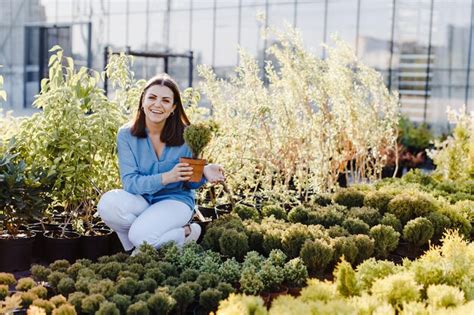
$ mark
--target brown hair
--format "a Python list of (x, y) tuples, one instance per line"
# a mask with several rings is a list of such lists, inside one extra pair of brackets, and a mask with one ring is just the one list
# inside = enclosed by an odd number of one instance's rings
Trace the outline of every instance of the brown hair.
[(183, 132), (186, 126), (191, 125), (184, 111), (178, 85), (170, 76), (165, 73), (152, 77), (146, 84), (140, 97), (139, 107), (131, 128), (132, 135), (138, 137), (143, 138), (147, 137), (146, 129), (145, 116), (144, 110), (142, 106), (146, 91), (152, 86), (157, 85), (166, 86), (172, 90), (174, 97), (174, 103), (175, 107), (174, 114), (170, 116), (166, 119), (164, 128), (160, 136), (160, 140), (170, 146), (179, 146), (184, 144)]

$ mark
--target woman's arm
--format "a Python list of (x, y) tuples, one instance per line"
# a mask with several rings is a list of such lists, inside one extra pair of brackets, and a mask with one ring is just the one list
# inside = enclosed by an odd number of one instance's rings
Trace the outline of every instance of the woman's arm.
[(144, 175), (140, 174), (137, 163), (128, 139), (129, 135), (127, 135), (128, 129), (123, 130), (119, 130), (117, 137), (117, 145), (118, 155), (120, 174), (124, 190), (134, 194), (152, 194), (157, 192), (164, 188), (162, 181), (162, 174)]

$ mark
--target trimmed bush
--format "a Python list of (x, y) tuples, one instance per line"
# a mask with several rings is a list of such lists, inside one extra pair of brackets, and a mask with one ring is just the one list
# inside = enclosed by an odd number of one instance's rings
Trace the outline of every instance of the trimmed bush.
[(249, 248), (248, 242), (248, 238), (246, 234), (242, 232), (238, 232), (235, 230), (230, 230), (223, 232), (219, 239), (220, 252), (224, 255), (231, 257), (234, 257), (238, 260), (242, 260), (246, 253), (248, 252)]
[(202, 272), (198, 277), (196, 281), (202, 288), (207, 288), (216, 287), (220, 280), (218, 275), (213, 273), (206, 272)]
[(335, 225), (330, 227), (326, 230), (328, 235), (332, 238), (349, 236), (351, 234), (346, 229), (339, 225)]
[(307, 227), (300, 224), (293, 224), (288, 229), (283, 232), (282, 239), (282, 246), (284, 251), (289, 258), (293, 258), (298, 257), (302, 247), (307, 240), (311, 239), (311, 235), (312, 234), (308, 233)]
[(260, 216), (258, 210), (253, 207), (241, 204), (239, 204), (234, 207), (233, 212), (235, 213), (243, 220), (251, 219), (252, 220), (258, 220)]
[(56, 289), (61, 279), (68, 277), (66, 273), (57, 271), (53, 271), (47, 278), (49, 285)]
[(139, 301), (129, 306), (126, 313), (128, 315), (149, 315), (150, 313), (147, 303), (143, 301)]
[(332, 244), (334, 248), (334, 261), (337, 262), (343, 257), (347, 261), (350, 263), (354, 263), (356, 260), (358, 254), (358, 250), (356, 246), (355, 241), (350, 237), (338, 237), (334, 239)]
[(406, 224), (410, 220), (420, 216), (425, 216), (437, 209), (436, 204), (432, 200), (425, 196), (420, 194), (406, 194), (400, 194), (396, 196), (389, 202), (388, 207), (388, 211), (394, 215), (401, 220), (402, 224)]
[(273, 215), (276, 219), (283, 220), (287, 220), (287, 214), (285, 210), (280, 206), (276, 205), (267, 205), (262, 208), (262, 215), (266, 217), (269, 217)]
[(148, 299), (147, 303), (150, 310), (153, 314), (167, 314), (175, 307), (176, 301), (168, 294), (164, 292), (156, 292)]
[(47, 296), (48, 292), (46, 288), (43, 286), (39, 285), (34, 287), (27, 291), (33, 293), (39, 297), (45, 299)]
[(100, 308), (100, 304), (104, 302), (106, 300), (104, 296), (100, 294), (92, 294), (83, 298), (81, 306), (82, 310), (84, 313), (93, 314)]
[(264, 233), (263, 241), (262, 245), (264, 253), (268, 255), (273, 249), (283, 249), (281, 235), (280, 231), (275, 231), (269, 230), (265, 235)]
[(371, 228), (370, 233), (369, 232), (370, 237), (374, 239), (375, 245), (375, 253), (378, 257), (382, 258), (386, 258), (390, 252), (394, 250), (398, 245), (399, 238), (401, 233), (396, 232), (392, 227), (379, 224)]
[(16, 283), (17, 282), (13, 274), (10, 273), (0, 272), (0, 285), (12, 285)]
[(394, 214), (390, 213), (385, 213), (381, 220), (380, 219), (380, 224), (388, 226), (392, 226), (391, 227), (398, 232), (402, 232), (402, 226), (401, 222)]
[(284, 280), (288, 286), (295, 287), (300, 287), (304, 285), (308, 277), (308, 271), (303, 261), (299, 256), (287, 262), (284, 266)]
[(417, 284), (412, 274), (404, 272), (396, 274), (390, 275), (382, 279), (379, 279), (374, 282), (371, 290), (374, 295), (382, 300), (387, 302), (394, 306), (401, 305), (406, 302), (417, 301), (420, 297), (420, 293), (422, 286)]
[(334, 201), (338, 204), (345, 206), (349, 208), (356, 207), (362, 207), (364, 202), (365, 195), (361, 192), (353, 189), (343, 189), (341, 190), (340, 190), (334, 194)]
[(35, 294), (31, 292), (21, 292), (20, 295), (21, 301), (21, 305), (23, 308), (27, 308), (32, 304), (34, 300), (38, 299), (38, 296)]
[(173, 291), (172, 296), (176, 303), (178, 314), (184, 314), (188, 305), (192, 303), (194, 300), (194, 291), (190, 288), (191, 287), (187, 284), (182, 283)]
[(49, 267), (52, 271), (66, 272), (70, 265), (69, 261), (68, 261), (64, 259), (60, 259), (62, 260), (57, 260), (50, 264)]
[(433, 226), (434, 231), (434, 235), (436, 238), (440, 238), (446, 230), (450, 228), (451, 224), (451, 220), (445, 215), (437, 211), (430, 213), (427, 217), (427, 218), (431, 223)]
[(158, 285), (162, 283), (165, 279), (166, 278), (165, 274), (162, 273), (164, 272), (161, 272), (160, 268), (150, 268), (152, 269), (148, 269), (144, 275), (144, 279), (153, 279)]
[(25, 277), (27, 278), (23, 278), (19, 279), (17, 284), (15, 288), (18, 291), (27, 291), (35, 286), (36, 286), (36, 282), (31, 278), (29, 277)]
[(99, 274), (102, 278), (107, 278), (115, 282), (119, 273), (122, 269), (122, 265), (120, 263), (116, 262), (109, 262), (102, 266), (101, 267), (98, 272)]
[(258, 294), (263, 290), (264, 286), (263, 282), (257, 274), (257, 268), (254, 266), (243, 267), (245, 268), (242, 271), (240, 280), (241, 288), (242, 292), (246, 294), (256, 295)]
[(219, 290), (211, 288), (210, 288), (201, 292), (199, 300), (199, 304), (203, 307), (206, 312), (209, 312), (216, 311), (218, 307), (219, 303), (219, 302), (222, 298), (222, 294)]
[(303, 223), (303, 224), (307, 223), (309, 210), (304, 207), (300, 205), (293, 208), (289, 211), (288, 216), (288, 220), (293, 223)]
[(99, 310), (94, 314), (97, 315), (120, 315), (120, 311), (117, 306), (112, 302), (106, 301), (101, 304)]
[(261, 268), (258, 273), (258, 277), (261, 279), (264, 286), (263, 290), (269, 292), (277, 290), (284, 280), (284, 275), (283, 268), (278, 266), (274, 266), (268, 259), (263, 264)]
[(332, 246), (321, 240), (316, 240), (312, 241), (308, 240), (304, 244), (300, 252), (300, 256), (310, 272), (313, 273), (322, 273), (327, 267), (332, 260), (334, 256), (334, 249)]
[(72, 278), (68, 277), (67, 277), (60, 280), (57, 287), (58, 292), (64, 296), (68, 296), (69, 294), (74, 292), (76, 291), (75, 284), (74, 280)]
[(75, 306), (73, 306), (69, 304), (64, 304), (62, 305), (56, 309), (53, 310), (52, 315), (76, 315), (77, 313), (74, 307)]
[(389, 261), (382, 260), (378, 260), (378, 261), (374, 258), (370, 258), (365, 260), (356, 268), (357, 272), (357, 276), (356, 274), (358, 284), (362, 290), (370, 290), (375, 280), (380, 279), (392, 274), (396, 271), (396, 267), (394, 263)]
[(366, 223), (371, 227), (379, 223), (381, 216), (377, 209), (372, 208), (368, 207), (354, 207), (350, 210), (349, 215), (350, 217), (357, 218), (365, 222)]
[(81, 292), (73, 292), (75, 293), (71, 293), (68, 297), (68, 303), (69, 303), (74, 306), (74, 307), (79, 314), (82, 313), (82, 302), (87, 295), (85, 293)]
[(342, 225), (349, 233), (354, 234), (368, 234), (370, 228), (369, 225), (362, 220), (358, 218), (349, 218), (345, 219)]
[(37, 299), (33, 301), (32, 305), (42, 308), (46, 313), (47, 315), (51, 314), (55, 307), (53, 303), (49, 301), (42, 299)]
[(356, 246), (357, 250), (357, 255), (355, 259), (356, 264), (360, 263), (369, 258), (373, 255), (375, 248), (375, 241), (367, 235), (362, 234), (358, 234), (351, 237), (353, 240)]
[[(229, 259), (228, 259), (219, 267), (218, 272), (219, 275), (222, 280), (228, 283), (234, 284), (238, 282), (240, 278), (241, 268), (240, 264), (233, 258)], [(190, 280), (192, 281), (196, 280), (194, 279), (195, 280)]]
[(221, 299), (226, 299), (230, 294), (235, 292), (235, 289), (229, 283), (221, 282), (220, 282), (217, 287), (216, 289), (221, 292), (222, 296)]
[(218, 252), (220, 251), (220, 246), (219, 242), (221, 235), (225, 232), (224, 228), (218, 227), (213, 227), (206, 229), (206, 233), (205, 233), (202, 241), (201, 244), (203, 248), (212, 250)]
[(62, 295), (57, 295), (50, 298), (50, 302), (52, 302), (55, 306), (56, 308), (62, 305), (67, 303), (67, 299)]
[(429, 304), (437, 308), (446, 308), (459, 306), (465, 303), (465, 299), (464, 292), (460, 289), (456, 287), (451, 286), (444, 284), (438, 285), (430, 285), (427, 290), (427, 294), (428, 304)]
[(8, 292), (8, 287), (9, 286), (1, 284), (3, 285), (0, 285), (0, 301), (5, 299), (8, 295), (9, 291)]
[(334, 271), (334, 275), (335, 279), (336, 287), (339, 294), (345, 297), (349, 297), (358, 294), (357, 284), (355, 271), (353, 269), (350, 263), (343, 259), (336, 267)]
[(36, 281), (47, 281), (47, 278), (51, 271), (50, 269), (44, 266), (40, 265), (32, 265), (30, 269), (32, 276)]
[(127, 295), (133, 296), (137, 290), (138, 288), (138, 281), (132, 278), (126, 277), (128, 278), (123, 278), (117, 281), (116, 285), (117, 293)]
[(114, 303), (117, 307), (122, 315), (126, 313), (128, 308), (131, 304), (131, 297), (129, 296), (117, 294), (116, 294), (110, 298), (110, 301)]
[(434, 234), (434, 230), (433, 226), (429, 220), (422, 217), (420, 217), (415, 219), (408, 221), (403, 230), (403, 239), (415, 246), (421, 246), (428, 243), (428, 242)]
[(389, 201), (390, 202), (393, 198), (391, 194), (383, 192), (377, 191), (372, 191), (374, 192), (369, 192), (365, 195), (364, 202), (364, 206), (373, 208), (378, 210), (380, 214), (385, 214), (386, 211), (387, 213)]

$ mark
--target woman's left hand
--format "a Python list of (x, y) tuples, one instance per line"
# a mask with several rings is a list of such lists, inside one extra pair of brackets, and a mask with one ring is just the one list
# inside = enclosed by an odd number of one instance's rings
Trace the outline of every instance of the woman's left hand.
[(225, 181), (224, 170), (221, 165), (215, 164), (209, 164), (204, 167), (204, 175), (208, 182), (212, 183), (212, 184)]

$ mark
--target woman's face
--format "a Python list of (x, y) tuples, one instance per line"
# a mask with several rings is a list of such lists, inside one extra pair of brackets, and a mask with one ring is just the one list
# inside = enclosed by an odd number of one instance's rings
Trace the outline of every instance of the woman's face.
[(174, 95), (172, 90), (166, 86), (154, 85), (149, 87), (145, 93), (143, 101), (143, 108), (146, 118), (147, 122), (152, 123), (161, 123), (165, 121), (169, 117), (176, 107), (174, 103)]

